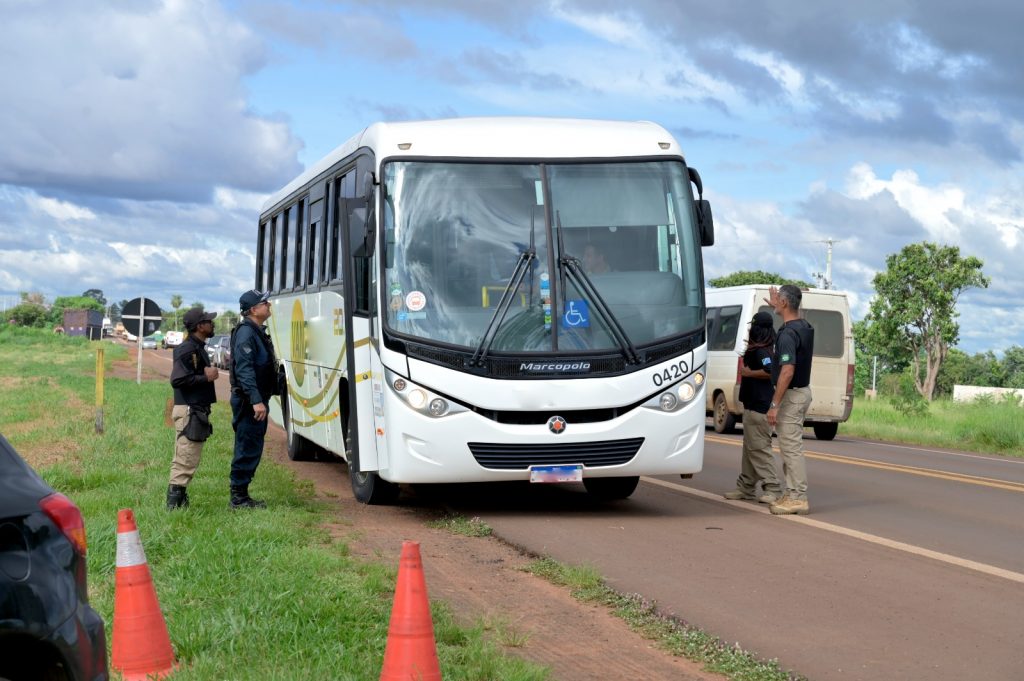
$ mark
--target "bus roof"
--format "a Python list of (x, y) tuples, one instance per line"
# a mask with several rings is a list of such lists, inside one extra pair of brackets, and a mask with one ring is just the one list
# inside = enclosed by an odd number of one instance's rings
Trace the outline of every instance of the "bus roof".
[[(581, 119), (527, 117), (478, 117), (390, 123), (374, 123), (336, 148), (267, 200), (263, 207), (265, 211), (361, 147), (371, 149), (378, 159), (400, 155), (413, 157), (524, 159), (606, 158), (660, 156), (683, 157), (682, 151), (673, 136), (660, 125), (647, 121), (628, 122)], [(399, 144), (410, 146), (401, 150)]]

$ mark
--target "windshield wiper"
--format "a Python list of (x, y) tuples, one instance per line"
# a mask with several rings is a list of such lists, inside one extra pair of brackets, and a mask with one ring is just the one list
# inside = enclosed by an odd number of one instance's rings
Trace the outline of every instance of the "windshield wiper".
[(531, 244), (529, 248), (521, 252), (515, 268), (503, 292), (481, 340), (469, 362), (470, 366), (484, 366), (486, 356), (500, 326), (504, 320), (518, 290), (533, 260), (537, 257), (531, 239)]
[(623, 328), (584, 270), (579, 259), (565, 252), (564, 247), (560, 212), (556, 211), (557, 238), (559, 253), (558, 261), (561, 277), (563, 308), (567, 289), (565, 282), (567, 273), (582, 295), (590, 298), (594, 303), (597, 311), (605, 323), (613, 338), (625, 355), (627, 363), (640, 364), (641, 362), (637, 351)]

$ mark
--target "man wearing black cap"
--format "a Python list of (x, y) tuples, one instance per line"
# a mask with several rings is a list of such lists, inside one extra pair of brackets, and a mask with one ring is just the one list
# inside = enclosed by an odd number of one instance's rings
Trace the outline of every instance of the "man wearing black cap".
[(783, 499), (770, 506), (770, 512), (776, 515), (809, 514), (807, 491), (808, 484), (803, 443), (804, 420), (812, 400), (810, 385), (814, 340), (814, 328), (799, 315), (802, 293), (798, 287), (786, 284), (778, 288), (770, 287), (768, 302), (785, 323), (778, 332), (772, 366), (773, 397), (767, 415), (768, 423), (775, 427), (782, 456), (786, 490)]
[[(743, 405), (743, 446), (741, 458), (741, 472), (736, 481), (736, 489), (723, 495), (727, 500), (757, 500), (762, 503), (773, 504), (783, 498), (772, 449), (772, 428), (766, 417), (773, 395), (773, 387), (771, 381), (772, 357), (776, 338), (773, 316), (765, 311), (758, 311), (751, 321), (740, 373), (741, 378), (739, 398)], [(762, 492), (758, 496), (755, 488), (759, 480), (762, 484)]]
[(207, 313), (199, 306), (184, 312), (183, 321), (189, 336), (174, 351), (170, 381), (174, 391), (174, 405), (172, 409), (172, 418), (176, 433), (174, 455), (171, 466), (166, 508), (171, 510), (188, 506), (187, 486), (191, 481), (199, 465), (204, 441), (194, 441), (189, 439), (186, 427), (194, 411), (204, 415), (208, 423), (212, 403), (216, 402), (215, 382), (218, 377), (219, 371), (210, 365), (209, 358), (205, 348), (206, 340), (213, 335), (215, 313)]
[(239, 304), (243, 320), (232, 332), (231, 339), (232, 369), (230, 378), (232, 390), (231, 402), (235, 435), (234, 452), (230, 476), (231, 508), (266, 508), (266, 503), (249, 497), (248, 488), (262, 457), (267, 424), (269, 398), (278, 393), (277, 370), (274, 347), (263, 323), (271, 316), (270, 293), (250, 290), (240, 295)]

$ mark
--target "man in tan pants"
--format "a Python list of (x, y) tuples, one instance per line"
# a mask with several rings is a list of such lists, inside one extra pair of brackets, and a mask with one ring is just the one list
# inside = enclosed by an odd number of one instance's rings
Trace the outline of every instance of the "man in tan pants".
[(778, 289), (771, 287), (768, 302), (785, 323), (778, 332), (772, 364), (772, 381), (775, 387), (770, 407), (766, 415), (768, 423), (776, 429), (782, 456), (786, 490), (782, 499), (770, 506), (771, 513), (776, 515), (797, 514), (804, 515), (810, 511), (807, 496), (807, 477), (803, 443), (804, 420), (811, 402), (810, 378), (813, 352), (814, 328), (805, 320), (800, 318), (799, 308), (802, 297), (801, 289), (792, 285), (784, 285)]
[(184, 432), (192, 410), (200, 410), (208, 416), (212, 405), (216, 400), (215, 381), (220, 373), (211, 365), (205, 348), (206, 340), (213, 335), (215, 313), (208, 313), (198, 307), (189, 310), (183, 315), (183, 321), (189, 335), (174, 351), (170, 381), (174, 391), (174, 404), (172, 412), (175, 434), (175, 444), (167, 496), (167, 509), (172, 510), (189, 506), (187, 488), (199, 465), (204, 442), (190, 440)]

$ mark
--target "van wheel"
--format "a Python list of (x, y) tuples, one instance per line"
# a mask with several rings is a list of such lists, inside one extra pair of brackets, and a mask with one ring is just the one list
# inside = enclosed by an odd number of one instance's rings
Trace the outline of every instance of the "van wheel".
[(718, 433), (733, 433), (735, 425), (735, 417), (728, 410), (726, 399), (723, 393), (718, 393), (715, 398), (714, 404), (713, 419), (714, 430)]
[(358, 464), (350, 458), (348, 465), (349, 476), (354, 497), (358, 502), (369, 505), (390, 505), (396, 501), (400, 492), (399, 486), (383, 479), (375, 472), (362, 472), (358, 470)]
[(583, 483), (588, 493), (596, 499), (604, 501), (619, 500), (627, 498), (635, 491), (639, 481), (639, 476), (629, 477), (584, 478)]
[(838, 422), (825, 422), (823, 423), (814, 423), (813, 428), (815, 435), (818, 440), (833, 440), (837, 434), (838, 428)]
[(287, 451), (289, 459), (295, 461), (308, 461), (313, 460), (316, 456), (317, 447), (311, 442), (302, 436), (295, 432), (291, 417), (289, 404), (290, 400), (287, 395), (281, 395), (282, 417), (286, 434)]

